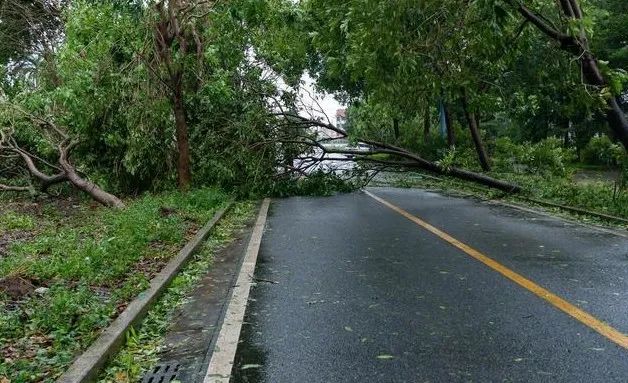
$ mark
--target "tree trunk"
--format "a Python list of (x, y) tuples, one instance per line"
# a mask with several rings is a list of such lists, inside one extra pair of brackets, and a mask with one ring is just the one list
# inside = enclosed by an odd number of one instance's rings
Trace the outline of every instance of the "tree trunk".
[(470, 111), (468, 103), (468, 95), (466, 89), (463, 92), (462, 104), (469, 128), (479, 160), (481, 166), (484, 171), (491, 171), (490, 161), (489, 157), (487, 153), (479, 131), (478, 125), (478, 121), (476, 115)]
[[(619, 140), (628, 151), (628, 120), (619, 105), (615, 97), (611, 97), (607, 102), (606, 117), (610, 128), (615, 138)], [(593, 85), (599, 87), (603, 87), (607, 85), (607, 82), (599, 68), (597, 60), (591, 53), (585, 53), (580, 60), (582, 70), (585, 80), (589, 85)]]
[(75, 168), (68, 160), (68, 154), (69, 148), (60, 148), (60, 154), (59, 163), (69, 181), (77, 188), (85, 192), (98, 202), (108, 207), (112, 207), (121, 209), (125, 207), (124, 203), (117, 197), (103, 190), (94, 183), (79, 176)]
[(609, 108), (607, 112), (607, 119), (615, 137), (617, 139), (621, 142), (626, 150), (628, 150), (628, 121), (625, 115), (619, 105), (616, 98), (612, 98), (607, 101), (607, 104)]
[[(584, 78), (586, 83), (598, 87), (603, 87), (607, 86), (607, 81), (600, 70), (596, 57), (590, 51), (587, 37), (585, 32), (582, 28), (577, 36), (573, 36), (569, 34), (564, 34), (546, 21), (547, 19), (528, 8), (520, 2), (510, 1), (524, 18), (529, 21), (545, 34), (560, 44), (560, 48), (570, 53), (579, 60)], [(612, 98), (607, 101), (606, 117), (613, 134), (623, 145), (626, 150), (628, 150), (628, 120), (619, 106), (616, 98)], [(580, 6), (577, 0), (561, 0), (559, 4), (563, 14), (567, 19), (574, 20), (582, 20), (583, 16)]]
[(424, 141), (426, 144), (429, 140), (430, 131), (431, 127), (431, 121), (429, 111), (430, 113), (430, 109), (429, 104), (425, 109), (424, 119), (423, 130), (423, 135)]
[(451, 112), (449, 107), (448, 104), (444, 103), (445, 118), (447, 129), (447, 143), (449, 147), (451, 147), (455, 146), (455, 133), (454, 128), (452, 123)]
[(191, 181), (190, 159), (188, 133), (185, 109), (182, 92), (178, 89), (174, 92), (173, 99), (173, 106), (175, 118), (175, 123), (177, 143), (178, 158), (177, 167), (179, 188), (183, 190), (189, 189)]
[(400, 136), (399, 120), (398, 118), (394, 118), (393, 121), (393, 129), (394, 137), (395, 141), (398, 141)]
[(171, 0), (167, 2), (159, 1), (154, 5), (161, 18), (155, 25), (154, 39), (157, 56), (162, 64), (166, 67), (169, 77), (161, 80), (168, 84), (175, 121), (175, 126), (177, 145), (177, 164), (178, 184), (180, 189), (185, 190), (189, 189), (191, 182), (190, 155), (188, 132), (184, 101), (184, 86), (183, 82), (184, 66), (184, 61), (188, 48), (188, 40), (192, 37), (185, 28), (189, 25), (183, 21), (185, 2)]
[(563, 140), (564, 140), (563, 145), (566, 149), (567, 148), (569, 147), (571, 142), (570, 138), (571, 122), (569, 119), (566, 119), (565, 122), (564, 133)]

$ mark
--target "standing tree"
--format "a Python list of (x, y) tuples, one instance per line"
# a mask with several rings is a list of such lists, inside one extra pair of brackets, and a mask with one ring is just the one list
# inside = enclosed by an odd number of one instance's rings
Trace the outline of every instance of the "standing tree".
[(605, 100), (606, 108), (606, 116), (611, 130), (624, 147), (628, 149), (628, 120), (621, 109), (615, 96), (621, 91), (621, 82), (611, 82), (608, 78), (613, 76), (608, 69), (602, 66), (591, 49), (588, 37), (588, 23), (590, 19), (585, 16), (577, 0), (561, 0), (556, 2), (560, 15), (559, 23), (553, 23), (550, 18), (541, 11), (535, 11), (522, 0), (504, 0), (526, 20), (551, 39), (563, 50), (573, 55), (580, 65), (583, 78), (587, 85), (593, 86), (600, 90)]
[(202, 35), (197, 29), (197, 24), (207, 21), (207, 15), (213, 6), (213, 2), (201, 1), (169, 0), (160, 0), (153, 5), (157, 16), (154, 28), (154, 58), (158, 64), (158, 69), (154, 71), (167, 89), (174, 116), (178, 157), (177, 164), (178, 181), (180, 189), (189, 189), (191, 181), (191, 169), (188, 118), (185, 101), (187, 86), (186, 80), (195, 76), (190, 76), (190, 52), (201, 61), (203, 57), (203, 44), (201, 39)]

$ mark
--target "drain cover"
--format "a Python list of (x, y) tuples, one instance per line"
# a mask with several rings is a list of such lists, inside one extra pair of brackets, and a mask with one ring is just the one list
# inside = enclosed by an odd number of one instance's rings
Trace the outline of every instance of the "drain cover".
[(177, 362), (168, 362), (156, 366), (150, 371), (145, 374), (142, 380), (142, 383), (169, 383), (175, 380), (180, 367), (180, 364)]

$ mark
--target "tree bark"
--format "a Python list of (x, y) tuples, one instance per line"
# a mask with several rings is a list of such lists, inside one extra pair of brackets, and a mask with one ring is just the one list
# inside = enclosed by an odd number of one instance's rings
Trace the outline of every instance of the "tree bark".
[[(545, 21), (543, 17), (537, 14), (522, 3), (512, 0), (508, 0), (526, 20), (528, 20), (549, 37), (558, 42), (561, 48), (577, 57), (579, 61), (585, 81), (588, 85), (592, 85), (598, 87), (604, 87), (609, 84), (600, 71), (597, 59), (589, 50), (587, 38), (585, 33), (582, 29), (578, 36), (572, 36), (559, 31)], [(619, 106), (615, 97), (607, 100), (606, 118), (615, 138), (620, 141), (626, 150), (628, 150), (628, 120)], [(578, 20), (582, 19), (582, 12), (577, 0), (561, 0), (559, 4), (564, 15), (567, 19)]]
[(447, 143), (449, 147), (454, 147), (455, 145), (456, 140), (455, 135), (455, 131), (452, 122), (451, 112), (448, 104), (444, 103), (445, 120), (447, 128)]
[(183, 22), (185, 11), (185, 2), (172, 0), (167, 2), (161, 0), (154, 5), (161, 19), (156, 23), (154, 31), (154, 39), (157, 59), (165, 66), (168, 75), (160, 80), (167, 85), (175, 119), (175, 126), (177, 145), (177, 171), (179, 188), (183, 190), (189, 189), (191, 182), (191, 172), (188, 127), (184, 102), (184, 62), (182, 58), (187, 55), (189, 40), (195, 38), (188, 30), (189, 25)]
[(398, 141), (400, 136), (399, 120), (398, 118), (394, 118), (393, 121), (393, 129), (394, 137), (395, 141)]
[(175, 118), (175, 123), (177, 143), (178, 160), (177, 164), (178, 182), (180, 189), (185, 190), (189, 189), (191, 182), (190, 155), (189, 148), (188, 128), (182, 91), (178, 90), (173, 94), (173, 106)]
[(93, 199), (102, 204), (109, 207), (112, 207), (121, 209), (125, 207), (124, 203), (117, 197), (103, 190), (98, 186), (92, 182), (81, 177), (68, 159), (68, 153), (71, 149), (71, 145), (70, 147), (60, 147), (59, 149), (60, 153), (59, 162), (67, 178), (74, 186), (90, 195)]
[(431, 128), (430, 109), (429, 104), (425, 109), (424, 119), (423, 130), (423, 135), (424, 141), (426, 144), (429, 140), (429, 137)]
[(468, 94), (466, 88), (463, 92), (462, 104), (465, 115), (468, 125), (474, 144), (478, 157), (481, 166), (484, 171), (490, 171), (491, 169), (490, 160), (481, 137), (478, 126), (478, 121), (476, 115), (469, 109), (468, 98)]
[(613, 98), (609, 100), (608, 99), (607, 104), (609, 108), (607, 112), (607, 119), (615, 137), (617, 139), (622, 143), (626, 150), (628, 150), (628, 121), (625, 115), (620, 107), (618, 102), (616, 98)]
[(28, 170), (31, 175), (40, 182), (41, 186), (41, 190), (45, 193), (51, 186), (68, 180), (67, 176), (64, 172), (51, 176), (48, 175), (42, 172), (38, 169), (30, 155), (27, 152), (17, 147), (12, 150), (21, 156), (26, 164)]

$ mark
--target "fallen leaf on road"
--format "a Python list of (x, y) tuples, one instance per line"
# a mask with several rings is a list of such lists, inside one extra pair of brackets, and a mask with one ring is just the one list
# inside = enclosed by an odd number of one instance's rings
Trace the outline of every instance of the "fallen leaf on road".
[(386, 360), (393, 359), (394, 357), (394, 356), (386, 354), (382, 354), (377, 356), (377, 359)]
[(353, 332), (353, 329), (349, 326), (345, 326), (344, 329), (349, 332)]
[(241, 367), (241, 370), (245, 370), (250, 369), (259, 368), (262, 366), (259, 364), (246, 364)]

